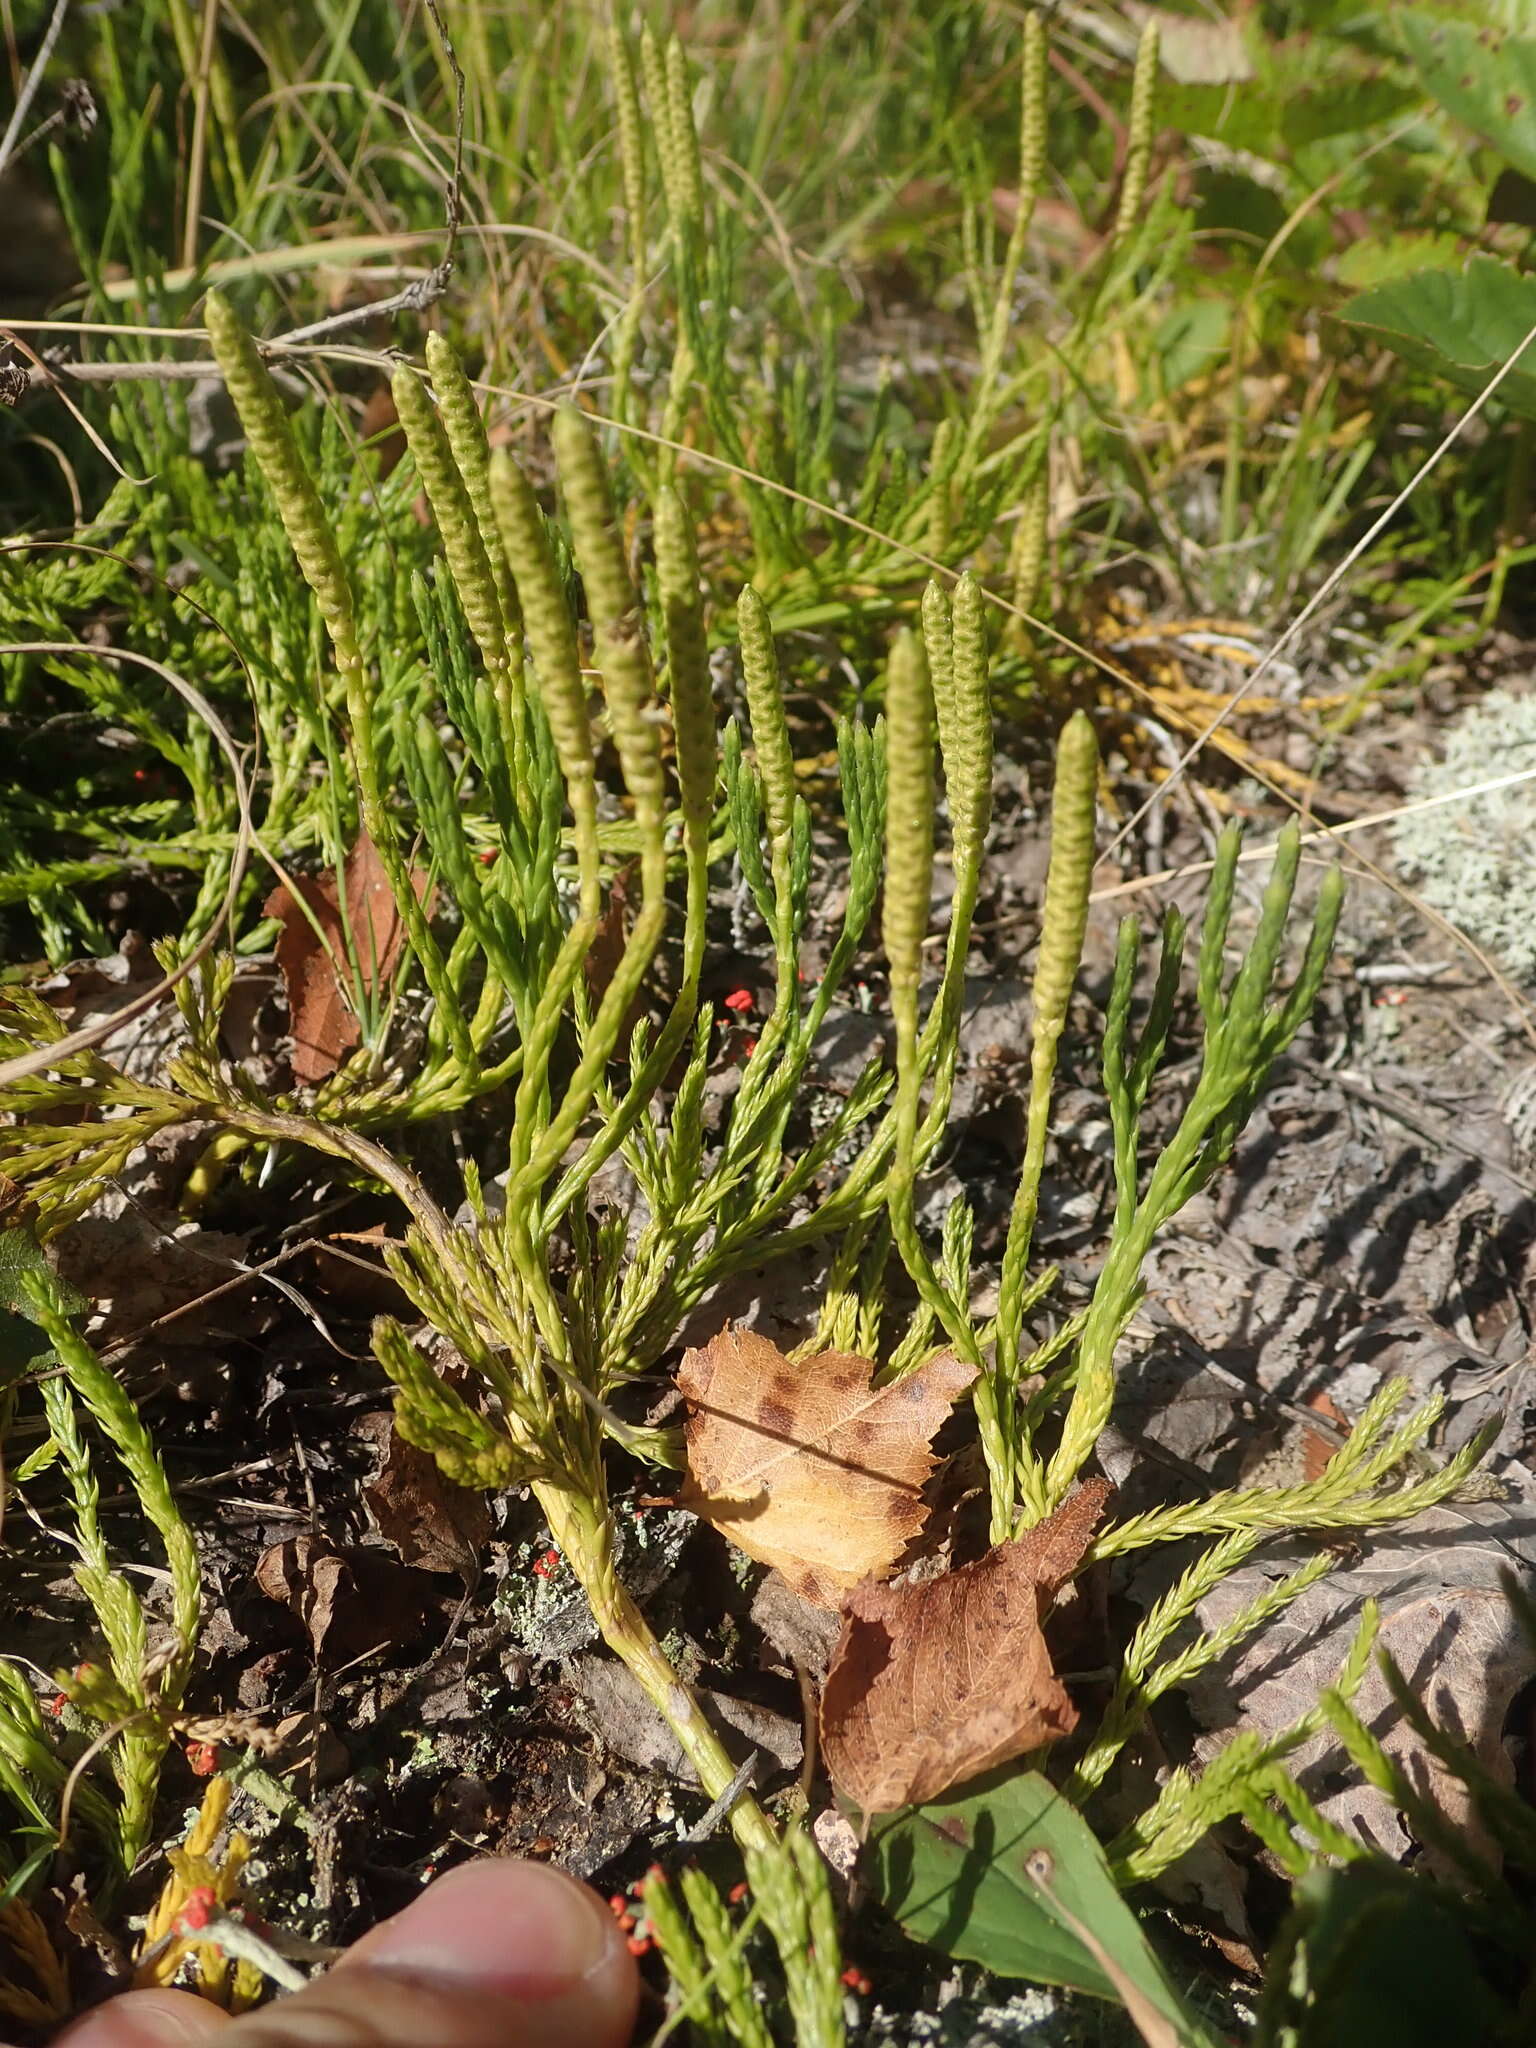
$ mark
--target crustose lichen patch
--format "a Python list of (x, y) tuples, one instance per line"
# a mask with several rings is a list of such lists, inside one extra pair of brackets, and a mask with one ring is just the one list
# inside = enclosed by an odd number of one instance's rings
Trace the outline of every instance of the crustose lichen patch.
[(1449, 726), (1443, 756), (1417, 773), (1410, 792), (1415, 799), (1445, 796), (1530, 770), (1532, 778), (1402, 816), (1391, 827), (1393, 846), (1406, 874), (1426, 901), (1490, 954), (1519, 982), (1536, 986), (1536, 920), (1531, 911), (1532, 876), (1536, 871), (1536, 695), (1498, 689)]

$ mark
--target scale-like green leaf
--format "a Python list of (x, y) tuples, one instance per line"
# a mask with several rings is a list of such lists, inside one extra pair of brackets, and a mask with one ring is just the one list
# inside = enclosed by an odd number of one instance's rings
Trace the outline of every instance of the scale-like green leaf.
[[(997, 1974), (1064, 1986), (1129, 2003), (1144, 2035), (1188, 2048), (1213, 2048), (1214, 2038), (1190, 2012), (1169, 1982), (1136, 1918), (1121, 1898), (1097, 1839), (1080, 1815), (1042, 1774), (1025, 1772), (962, 1797), (951, 1797), (875, 1820), (866, 1850), (869, 1886), (908, 1932), (953, 1956), (979, 1962)], [(1045, 1885), (1031, 1871), (1048, 1873)]]
[(1486, 139), (1511, 163), (1529, 176), (1536, 177), (1536, 39), (1513, 35), (1485, 24), (1425, 14), (1401, 13), (1393, 21), (1424, 86), (1445, 110)]
[(1495, 1998), (1480, 1970), (1454, 1900), (1430, 1881), (1384, 1864), (1361, 1862), (1339, 1869), (1319, 1869), (1298, 1884), (1294, 1909), (1271, 1963), (1260, 2034), (1261, 2048), (1299, 2042), (1301, 2048), (1441, 2048), (1448, 2042), (1496, 2042), (1511, 2038), (1512, 2015)]
[[(1536, 325), (1536, 276), (1524, 275), (1491, 255), (1480, 253), (1472, 255), (1463, 271), (1422, 270), (1358, 294), (1341, 309), (1342, 319), (1373, 330), (1403, 358), (1439, 373), (1461, 389), (1475, 395), (1482, 390), (1505, 361), (1519, 351)], [(1517, 366), (1499, 385), (1498, 401), (1525, 418), (1536, 419), (1536, 346), (1534, 342)]]

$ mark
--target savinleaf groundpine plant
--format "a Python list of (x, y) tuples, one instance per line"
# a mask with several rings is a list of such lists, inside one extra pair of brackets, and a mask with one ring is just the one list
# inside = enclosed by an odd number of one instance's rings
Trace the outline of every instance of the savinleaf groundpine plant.
[[(620, 1579), (603, 1441), (675, 1463), (676, 1442), (625, 1422), (618, 1397), (666, 1357), (683, 1316), (731, 1272), (829, 1244), (828, 1293), (809, 1349), (856, 1349), (899, 1377), (945, 1346), (972, 1365), (995, 1541), (1028, 1529), (1068, 1496), (1111, 1412), (1116, 1346), (1140, 1297), (1140, 1267), (1155, 1234), (1227, 1159), (1269, 1070), (1306, 1018), (1323, 974), (1340, 900), (1336, 875), (1323, 883), (1294, 983), (1278, 989), (1298, 863), (1296, 834), (1282, 837), (1255, 934), (1235, 973), (1226, 964), (1238, 835), (1222, 836), (1195, 977), (1206, 1032), (1199, 1073), (1175, 1132), (1144, 1170), (1138, 1126), (1175, 1015), (1185, 932), (1170, 913), (1145, 1014), (1132, 1030), (1139, 932), (1123, 925), (1102, 1061), (1115, 1138), (1116, 1210), (1090, 1305), (1032, 1349), (1023, 1330), (1053, 1282), (1030, 1258), (1058, 1043), (1080, 954), (1093, 852), (1097, 748), (1086, 716), (1063, 731), (1035, 999), (1026, 1147), (995, 1317), (972, 1311), (969, 1209), (955, 1203), (937, 1249), (918, 1230), (914, 1189), (947, 1129), (964, 975), (990, 817), (992, 749), (983, 593), (972, 578), (926, 592), (920, 626), (891, 645), (882, 724), (841, 723), (837, 742), (849, 874), (838, 934), (818, 979), (800, 979), (813, 876), (811, 811), (798, 792), (771, 620), (752, 589), (741, 592), (736, 619), (750, 730), (717, 722), (692, 525), (677, 489), (656, 484), (645, 590), (635, 589), (593, 424), (569, 407), (555, 415), (552, 441), (591, 643), (585, 658), (557, 532), (509, 454), (491, 454), (471, 390), (445, 342), (428, 343), (429, 381), (402, 365), (395, 400), (441, 538), (450, 586), (418, 585), (422, 661), (387, 705), (364, 658), (347, 564), (257, 347), (217, 295), (206, 311), (217, 359), (330, 641), (336, 680), (311, 679), (319, 717), (343, 716), (361, 826), (378, 851), (426, 994), (428, 1090), (360, 1055), (317, 1092), (267, 1101), (218, 1048), (233, 958), (215, 958), (177, 988), (187, 1039), (161, 1081), (130, 1079), (93, 1051), (45, 1058), (62, 1027), (27, 993), (10, 994), (8, 1050), (39, 1055), (6, 1090), (0, 1158), (33, 1196), (43, 1236), (76, 1213), (154, 1130), (194, 1120), (229, 1139), (330, 1153), (401, 1200), (410, 1221), (391, 1268), (428, 1326), (453, 1345), (469, 1374), (450, 1384), (398, 1320), (380, 1319), (373, 1338), (403, 1432), (463, 1485), (532, 1488), (605, 1636), (670, 1723), (711, 1799), (727, 1794), (754, 1901), (740, 1921), (696, 1872), (654, 1909), (689, 2019), (709, 2039), (761, 2042), (767, 2023), (740, 1945), (760, 1922), (778, 1947), (787, 2020), (801, 2044), (838, 2042), (844, 2026), (835, 1917), (823, 1862), (795, 1817), (778, 1826), (750, 1794)], [(1439, 1413), (1434, 1402), (1395, 1422), (1406, 1390), (1386, 1387), (1322, 1477), (1304, 1487), (1231, 1491), (1106, 1526), (1089, 1557), (1200, 1537), (1212, 1543), (1133, 1635), (1102, 1722), (1079, 1754), (1071, 1789), (1089, 1797), (1161, 1694), (1268, 1620), (1333, 1561), (1322, 1551), (1216, 1635), (1186, 1639), (1199, 1598), (1272, 1532), (1364, 1528), (1405, 1518), (1455, 1491), (1480, 1452), (1474, 1443), (1429, 1477), (1404, 1474)], [(1335, 1837), (1282, 1768), (1324, 1710), (1266, 1742), (1241, 1737), (1198, 1779), (1179, 1774), (1109, 1852), (1122, 1884), (1154, 1877), (1224, 1815), (1242, 1812), (1273, 1843), (1279, 1804), (1328, 1847)], [(715, 1022), (700, 993), (711, 872), (733, 862), (773, 945), (774, 997), (717, 1134), (705, 1122)], [(896, 1058), (875, 1058), (819, 1130), (799, 1137), (792, 1118), (829, 1011), (867, 937), (881, 888)], [(447, 1109), (501, 1088), (507, 1164), (496, 1202), (465, 1167), (471, 1227), (456, 1228), (404, 1156), (378, 1139), (396, 1089), (404, 1117)], [(115, 1440), (176, 1558), (155, 1472), (47, 1277), (31, 1276), (25, 1291), (75, 1390)], [(125, 1709), (160, 1741), (172, 1711), (131, 1667), (139, 1637), (118, 1617), (113, 1697), (75, 1682), (79, 1706), (109, 1728)], [(954, 885), (938, 985), (923, 1004), (941, 771)], [(631, 917), (617, 960), (600, 988), (584, 971), (623, 865)], [(602, 818), (594, 730), (611, 740), (627, 804), (622, 820)], [(634, 1178), (638, 1218), (594, 1198), (594, 1179), (616, 1157)], [(630, 1021), (665, 946), (673, 995), (658, 1020)], [(25, 1701), (0, 1695), (10, 1749), (47, 1742)], [(178, 1569), (178, 1684), (189, 1649), (195, 1558)], [(464, 787), (494, 823), (493, 861), (465, 837)], [(125, 1779), (124, 1857), (143, 1842), (143, 1792)], [(76, 1476), (64, 1395), (48, 1396), (58, 1453)], [(417, 835), (441, 905), (429, 916), (410, 869)], [(917, 1299), (903, 1325), (886, 1288), (894, 1257)], [(379, 728), (388, 718), (404, 787), (386, 784)], [(1340, 1684), (1357, 1682), (1372, 1640), (1368, 1616)]]

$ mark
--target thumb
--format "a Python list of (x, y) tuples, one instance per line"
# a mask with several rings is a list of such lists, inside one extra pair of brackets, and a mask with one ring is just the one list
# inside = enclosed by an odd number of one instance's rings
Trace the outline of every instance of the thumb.
[[(638, 1975), (615, 1920), (591, 1891), (557, 1870), (534, 1864), (488, 1860), (448, 1872), (400, 1914), (366, 1934), (327, 1976), (256, 2014), (209, 2028), (220, 2048), (433, 2048), (624, 2048), (631, 2036), (638, 1996)], [(65, 2037), (69, 2048), (164, 2048), (203, 2038), (186, 2027), (182, 2014), (167, 2014), (165, 2027), (131, 1995), (98, 2011)]]

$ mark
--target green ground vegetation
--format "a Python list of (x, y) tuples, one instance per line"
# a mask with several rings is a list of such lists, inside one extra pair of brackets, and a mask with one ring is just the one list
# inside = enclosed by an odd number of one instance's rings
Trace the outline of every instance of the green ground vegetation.
[[(8, 983), (0, 1161), (28, 1204), (3, 1270), (8, 1414), (37, 1424), (7, 1484), (52, 1487), (101, 1636), (99, 1657), (64, 1676), (57, 1734), (15, 1666), (0, 1666), (0, 1786), (15, 1815), (0, 1871), (24, 1904), (71, 1816), (89, 1835), (102, 1911), (112, 1911), (156, 1833), (158, 1763), (188, 1721), (201, 1600), (197, 1554), (143, 1417), (87, 1342), (44, 1253), (141, 1145), (174, 1126), (206, 1129), (183, 1206), (322, 1155), (401, 1206), (394, 1279), (468, 1372), (450, 1384), (399, 1320), (373, 1333), (402, 1433), (463, 1484), (531, 1488), (610, 1645), (667, 1716), (712, 1798), (733, 1772), (615, 1569), (608, 1457), (679, 1463), (677, 1436), (628, 1417), (626, 1390), (666, 1364), (683, 1316), (727, 1275), (820, 1244), (831, 1265), (816, 1341), (908, 1375), (944, 1344), (969, 1366), (995, 1542), (1041, 1523), (1089, 1469), (1152, 1240), (1220, 1169), (1322, 986), (1340, 903), (1335, 874), (1298, 896), (1299, 835), (1281, 834), (1255, 923), (1233, 936), (1238, 831), (1219, 836), (1198, 936), (1122, 926), (1101, 1047), (1116, 1199), (1091, 1300), (1033, 1337), (1057, 1276), (1033, 1257), (1038, 1191), (1113, 750), (1152, 722), (1166, 758), (1198, 742), (1214, 789), (1241, 773), (1294, 807), (1339, 737), (1523, 603), (1529, 555), (1529, 397), (1520, 380), (1536, 127), (1489, 75), (1536, 81), (1536, 23), (1298, 4), (1223, 16), (1089, 4), (1061, 20), (964, 3), (837, 10), (805, 0), (660, 13), (461, 0), (63, 10), (11, 1), (2, 18), (19, 102), (0, 166), (52, 242), (18, 278), (0, 428), (0, 682), (13, 768), (0, 795), (0, 969)], [(1310, 1717), (1164, 1790), (1103, 1846), (1083, 1822), (1158, 1698), (1276, 1615), (1335, 1561), (1325, 1549), (1214, 1637), (1192, 1630), (1199, 1599), (1275, 1532), (1369, 1530), (1454, 1494), (1481, 1448), (1425, 1460), (1437, 1413), (1387, 1385), (1321, 1478), (1108, 1521), (1092, 1555), (1186, 1545), (1172, 1588), (1125, 1646), (1106, 1710), (1058, 1785), (1025, 1773), (985, 1817), (1017, 1819), (1011, 1887), (1025, 1973), (1123, 1998), (1150, 2041), (1208, 2038), (1117, 1900), (1236, 1815), (1305, 1889), (1288, 1947), (1335, 1990), (1275, 1989), (1266, 2039), (1324, 2042), (1343, 2005), (1334, 1947), (1380, 1903), (1316, 1875), (1361, 1860), (1285, 1771), (1285, 1757), (1324, 1726), (1376, 1781), (1393, 1768), (1351, 1712), (1374, 1622)], [(930, 1242), (915, 1191), (945, 1138), (999, 746), (1051, 763), (1055, 792), (1020, 1169), (995, 1304), (977, 1313), (966, 1206)], [(836, 2043), (846, 2029), (834, 1902), (801, 1816), (737, 1797), (730, 1813), (751, 1891), (742, 1917), (696, 1872), (651, 1901), (678, 2017), (703, 2041)], [(386, 974), (374, 927), (342, 914), (336, 969), (357, 1042), (324, 1078), (273, 1098), (230, 1060), (219, 1030), (239, 961), (272, 945), (274, 878), (346, 876), (365, 843), (400, 933)], [(47, 966), (111, 949), (114, 891), (149, 879), (174, 910), (156, 952), (183, 1026), (174, 1059), (148, 1075), (71, 1041), (32, 985)], [(727, 874), (772, 986), (723, 1124), (704, 1115), (720, 1044), (702, 973)], [(1240, 645), (1265, 703), (1283, 659), (1322, 718), (1310, 772), (1251, 741), (1235, 686), (1155, 657), (1170, 624)], [(863, 961), (878, 962), (895, 1039), (810, 1137), (794, 1116), (831, 1002)], [(125, 1473), (165, 1562), (169, 1637), (100, 1532), (105, 1463)], [(1488, 2009), (1513, 2027), (1523, 1909), (1493, 1880), (1448, 1943), (1493, 1948)], [(916, 1869), (951, 1898), (924, 1811), (883, 1829), (877, 1888), (900, 1917)], [(471, 1114), (498, 1137), (498, 1202), (468, 1149), (446, 1189), (431, 1145)], [(804, 953), (828, 833), (842, 865), (830, 946), (807, 981)], [(644, 1200), (638, 1245), (588, 1191), (618, 1159)], [(1162, 1070), (1180, 1016), (1199, 1046), (1175, 1085)], [(1148, 1096), (1176, 1088), (1181, 1111), (1147, 1143)], [(618, 922), (605, 981), (585, 962)]]

